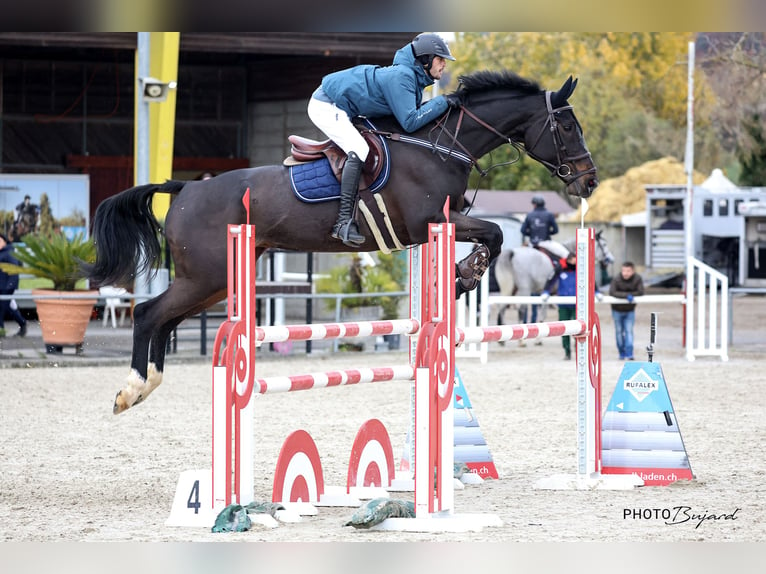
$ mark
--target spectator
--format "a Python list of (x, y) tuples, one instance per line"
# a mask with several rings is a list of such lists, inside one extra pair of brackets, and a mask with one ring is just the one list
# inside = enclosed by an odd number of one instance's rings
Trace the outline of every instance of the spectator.
[[(560, 265), (560, 270), (550, 285), (552, 289), (557, 286), (557, 294), (560, 296), (575, 296), (577, 289), (576, 266), (576, 254), (570, 253), (566, 258), (561, 260)], [(558, 317), (560, 321), (571, 320), (576, 318), (576, 304), (558, 304)], [(564, 351), (564, 360), (571, 360), (571, 340), (570, 336), (562, 336), (562, 344)]]
[[(25, 337), (27, 329), (26, 321), (19, 311), (17, 305), (11, 305), (12, 300), (3, 298), (0, 302), (0, 337), (5, 337), (6, 333), (4, 320), (7, 313), (19, 324), (19, 330), (15, 336)], [(12, 295), (18, 287), (19, 278), (18, 274), (9, 274), (0, 269), (0, 295)], [(7, 263), (17, 265), (22, 265), (13, 255), (13, 249), (6, 236), (0, 234), (0, 263)]]
[(633, 333), (635, 318), (635, 306), (634, 297), (644, 295), (644, 287), (642, 277), (635, 270), (634, 264), (628, 260), (622, 264), (620, 274), (613, 278), (610, 284), (609, 294), (614, 297), (628, 300), (624, 303), (612, 303), (612, 314), (614, 321), (616, 341), (620, 360), (634, 360), (633, 347), (634, 338)]

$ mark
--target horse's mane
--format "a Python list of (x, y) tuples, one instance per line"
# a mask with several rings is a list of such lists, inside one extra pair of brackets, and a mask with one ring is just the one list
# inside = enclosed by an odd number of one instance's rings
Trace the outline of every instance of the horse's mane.
[(502, 89), (517, 90), (529, 94), (538, 93), (541, 89), (538, 83), (534, 81), (520, 76), (513, 72), (505, 70), (501, 71), (492, 71), (484, 70), (465, 75), (459, 76), (459, 80), (460, 88), (467, 94), (479, 93), (497, 89)]

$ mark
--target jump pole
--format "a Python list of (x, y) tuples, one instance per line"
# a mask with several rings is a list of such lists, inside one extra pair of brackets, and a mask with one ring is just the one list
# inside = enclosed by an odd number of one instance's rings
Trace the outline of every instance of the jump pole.
[(413, 288), (420, 290), (418, 315), (422, 323), (414, 353), (415, 378), (413, 443), (414, 447), (414, 492), (415, 518), (389, 518), (372, 529), (419, 532), (476, 531), (486, 526), (498, 526), (503, 523), (498, 516), (489, 514), (457, 514), (454, 507), (454, 418), (452, 399), (454, 380), (455, 334), (454, 223), (429, 224), (429, 241), (419, 247), (420, 285)]
[(233, 503), (245, 505), (253, 501), (254, 491), (253, 429), (254, 419), (252, 396), (255, 382), (255, 330), (256, 324), (254, 298), (256, 280), (255, 231), (253, 225), (227, 225), (227, 319), (220, 326), (214, 343), (212, 369), (212, 463), (210, 468), (183, 471), (180, 475), (167, 526), (212, 526), (218, 513), (225, 507)]
[(591, 228), (577, 228), (576, 233), (576, 253), (578, 262), (576, 276), (576, 319), (569, 321), (457, 329), (456, 344), (476, 343), (572, 335), (576, 340), (577, 376), (577, 456), (576, 474), (561, 474), (538, 480), (534, 487), (538, 489), (611, 489), (615, 490), (630, 489), (644, 484), (642, 480), (634, 475), (601, 474), (601, 327), (594, 303), (595, 287), (595, 262), (594, 258), (595, 230)]
[(577, 365), (577, 465), (575, 474), (560, 474), (539, 480), (534, 487), (540, 489), (630, 489), (643, 484), (642, 480), (634, 475), (601, 475), (601, 331), (599, 319), (595, 309), (595, 265), (594, 254), (595, 230), (591, 228), (577, 228), (576, 233), (576, 250), (577, 260), (576, 319), (587, 326), (585, 332), (575, 336)]

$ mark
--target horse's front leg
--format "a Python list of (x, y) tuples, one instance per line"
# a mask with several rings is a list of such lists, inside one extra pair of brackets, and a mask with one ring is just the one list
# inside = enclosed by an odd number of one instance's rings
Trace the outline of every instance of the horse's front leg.
[(480, 244), (470, 254), (455, 264), (455, 272), (457, 280), (456, 285), (456, 298), (463, 294), (476, 288), (489, 266), (490, 260), (490, 252), (486, 245)]
[(477, 244), (476, 248), (466, 257), (456, 264), (456, 299), (466, 291), (474, 290), (493, 260), (498, 257), (502, 249), (503, 237), (502, 231), (497, 224), (469, 217), (458, 212), (450, 212), (450, 221), (455, 224), (456, 240), (462, 242), (471, 242)]

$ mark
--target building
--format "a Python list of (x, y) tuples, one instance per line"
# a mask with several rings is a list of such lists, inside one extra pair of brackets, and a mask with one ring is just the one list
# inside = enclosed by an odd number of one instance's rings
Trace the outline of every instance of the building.
[[(692, 254), (698, 259), (725, 274), (732, 286), (759, 287), (766, 286), (766, 187), (738, 187), (724, 177), (720, 170), (715, 170), (707, 180), (693, 189), (692, 214)], [(683, 274), (685, 267), (686, 186), (677, 185), (646, 186), (646, 203), (645, 251), (647, 271), (651, 274)]]
[[(181, 33), (179, 51), (173, 177), (187, 180), (205, 173), (280, 162), (288, 153), (287, 137), (291, 132), (318, 138), (318, 133), (306, 116), (306, 102), (324, 74), (359, 63), (390, 64), (395, 51), (414, 37), (415, 33)], [(0, 173), (90, 174), (90, 217), (101, 200), (133, 185), (133, 172), (136, 33), (0, 32)]]

